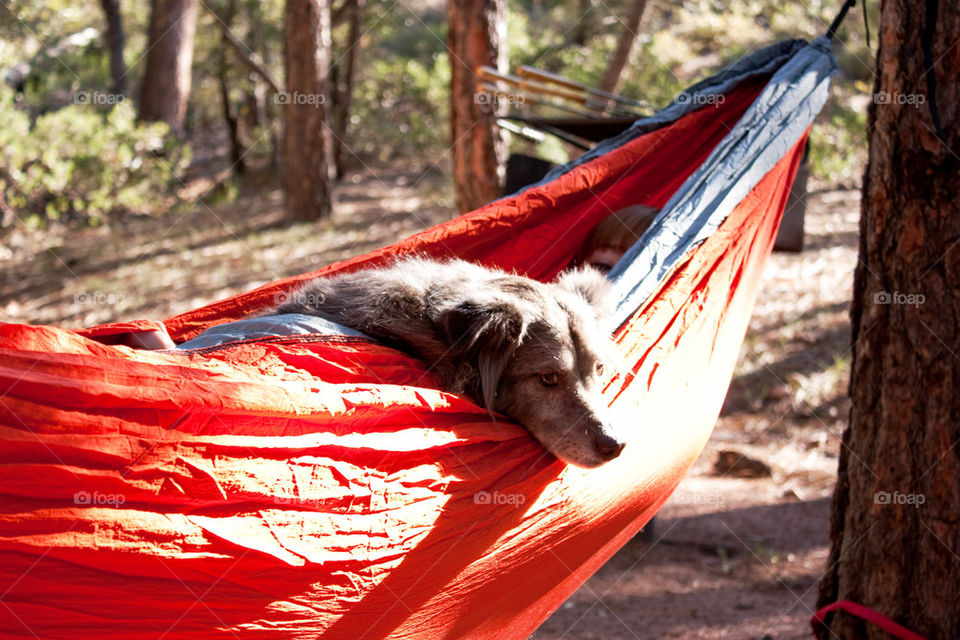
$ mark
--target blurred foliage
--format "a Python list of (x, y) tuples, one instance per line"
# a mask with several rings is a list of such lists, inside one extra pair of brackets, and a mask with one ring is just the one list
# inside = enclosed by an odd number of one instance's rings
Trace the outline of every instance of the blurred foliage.
[[(171, 138), (164, 123), (138, 124), (133, 100), (107, 92), (110, 85), (109, 60), (101, 35), (104, 19), (97, 3), (13, 1), (0, 12), (0, 77), (5, 83), (0, 86), (0, 191), (19, 222), (28, 226), (42, 226), (53, 220), (98, 225), (118, 213), (154, 214), (168, 210), (177, 203), (173, 194), (191, 157), (190, 147)], [(127, 42), (125, 58), (130, 65), (145, 48), (146, 8), (123, 5)], [(12, 81), (25, 69), (29, 71), (20, 83)]]
[[(716, 72), (743, 56), (782, 39), (797, 38), (812, 39), (825, 33), (841, 4), (840, 0), (815, 0), (810, 2), (765, 0), (685, 0), (677, 2), (649, 2), (619, 90), (623, 95), (646, 102), (654, 109), (668, 105), (683, 88)], [(591, 86), (597, 86), (623, 27), (621, 20), (634, 0), (591, 0), (529, 3), (510, 0), (509, 38), (513, 68), (523, 63), (555, 72)], [(853, 185), (859, 180), (866, 157), (866, 108), (872, 93), (874, 53), (866, 46), (862, 14), (856, 10), (847, 16), (834, 45), (839, 67), (828, 102), (811, 133), (811, 167), (814, 175), (830, 184)], [(869, 3), (871, 31), (875, 34), (878, 21), (878, 6), (873, 2)]]
[(17, 107), (12, 90), (0, 89), (0, 164), (0, 187), (4, 191), (6, 201), (27, 225), (38, 225), (47, 220), (81, 220), (95, 225), (116, 212), (150, 213), (171, 206), (170, 190), (174, 177), (189, 162), (189, 147), (178, 144), (167, 135), (167, 126), (161, 122), (148, 125), (137, 124), (132, 104), (125, 100), (104, 113), (89, 103), (74, 104), (40, 116), (32, 123), (28, 114)]
[(375, 3), (368, 9), (364, 29), (373, 29), (376, 35), (365, 41), (358, 70), (347, 144), (354, 165), (380, 165), (396, 161), (415, 163), (424, 169), (445, 156), (450, 143), (448, 122), (450, 71), (446, 47), (446, 16), (443, 3), (415, 14), (404, 3)]
[[(129, 97), (114, 110), (110, 104), (75, 104), (78, 95), (101, 96), (111, 85), (108, 53), (102, 35), (106, 23), (98, 2), (11, 0), (0, 7), (0, 80), (26, 64), (30, 70), (14, 99), (7, 91), (0, 102), (1, 170), (5, 172), (7, 199), (22, 217), (95, 220), (116, 211), (157, 212), (170, 204), (186, 156), (159, 128), (134, 124), (134, 105), (143, 71), (150, 3), (121, 3), (126, 39), (125, 60), (129, 68)], [(344, 137), (347, 171), (401, 165), (425, 169), (449, 156), (448, 91), (450, 72), (446, 46), (446, 14), (443, 0), (368, 1), (364, 14), (352, 109)], [(837, 0), (792, 1), (758, 0), (676, 0), (649, 3), (621, 85), (621, 92), (657, 108), (667, 105), (680, 90), (744, 55), (786, 37), (812, 38), (824, 33), (841, 3)], [(226, 20), (251, 57), (283, 84), (283, 0), (210, 0), (199, 7), (193, 81), (187, 124), (197, 163), (229, 164), (221, 99), (221, 64), (231, 111), (238, 117), (246, 162), (275, 168), (283, 115), (263, 81), (222, 44), (220, 21)], [(511, 70), (524, 63), (562, 74), (589, 85), (597, 85), (623, 28), (621, 20), (634, 0), (508, 0), (508, 42)], [(814, 175), (831, 184), (856, 184), (865, 158), (865, 119), (873, 82), (873, 54), (864, 42), (863, 17), (855, 10), (840, 30), (835, 48), (840, 66), (831, 97), (813, 130), (811, 160)], [(560, 162), (574, 151), (550, 136), (537, 146), (514, 137), (514, 147)], [(335, 26), (333, 63), (342, 74), (347, 48), (348, 24)], [(88, 31), (95, 36), (74, 46), (70, 38)], [(870, 1), (871, 24), (876, 32), (878, 4)]]

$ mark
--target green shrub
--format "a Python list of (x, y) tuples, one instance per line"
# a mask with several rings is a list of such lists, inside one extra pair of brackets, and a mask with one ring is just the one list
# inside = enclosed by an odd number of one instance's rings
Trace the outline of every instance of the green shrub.
[(12, 91), (0, 88), (0, 120), (5, 124), (0, 130), (0, 186), (7, 202), (22, 221), (38, 225), (50, 220), (78, 220), (94, 224), (120, 211), (150, 214), (168, 208), (172, 202), (177, 177), (189, 160), (189, 149), (172, 140), (164, 123), (137, 124), (133, 105), (124, 100), (105, 113), (91, 104), (74, 104), (40, 116), (31, 124), (29, 114), (17, 107)]
[(866, 160), (866, 124), (867, 116), (865, 108), (855, 109), (846, 106), (847, 101), (836, 89), (810, 133), (810, 164), (813, 175), (826, 180), (833, 185), (851, 186), (859, 183)]
[[(348, 139), (349, 155), (354, 154), (361, 163), (386, 164), (398, 159), (411, 160), (418, 159), (428, 165), (442, 157), (449, 144), (449, 126), (447, 122), (450, 75), (446, 53), (435, 53), (425, 61), (395, 57), (365, 60), (365, 68), (356, 85)], [(347, 164), (356, 164), (357, 159), (348, 157)]]

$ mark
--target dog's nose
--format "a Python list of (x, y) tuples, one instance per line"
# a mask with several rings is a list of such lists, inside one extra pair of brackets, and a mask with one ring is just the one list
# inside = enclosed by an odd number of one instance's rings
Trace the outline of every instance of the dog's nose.
[(605, 461), (612, 460), (620, 455), (626, 444), (604, 433), (598, 433), (595, 438), (595, 446), (597, 451)]

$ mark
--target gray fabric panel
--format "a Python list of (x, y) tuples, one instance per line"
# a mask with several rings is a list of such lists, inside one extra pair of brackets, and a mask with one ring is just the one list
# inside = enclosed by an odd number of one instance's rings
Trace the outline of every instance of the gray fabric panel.
[(368, 337), (363, 333), (319, 317), (306, 314), (291, 313), (271, 315), (244, 319), (211, 327), (190, 340), (178, 345), (177, 349), (202, 349), (236, 341), (287, 336), (315, 334), (342, 335), (357, 337)]
[[(610, 272), (619, 301), (615, 322), (620, 325), (646, 300), (677, 261), (716, 230), (736, 206), (796, 143), (820, 111), (828, 96), (830, 78), (837, 69), (828, 38), (821, 37), (795, 51), (774, 74), (768, 84), (737, 124), (671, 198), (645, 234), (623, 257)], [(720, 82), (711, 82), (700, 85), (727, 89), (733, 78)]]

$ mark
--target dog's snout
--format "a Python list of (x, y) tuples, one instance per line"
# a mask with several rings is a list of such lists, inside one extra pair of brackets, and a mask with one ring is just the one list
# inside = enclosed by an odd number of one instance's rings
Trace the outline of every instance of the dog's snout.
[(626, 444), (613, 437), (604, 433), (598, 433), (595, 438), (595, 447), (600, 456), (606, 461), (612, 460), (620, 455)]

